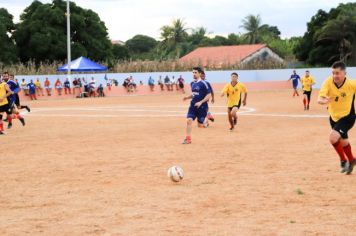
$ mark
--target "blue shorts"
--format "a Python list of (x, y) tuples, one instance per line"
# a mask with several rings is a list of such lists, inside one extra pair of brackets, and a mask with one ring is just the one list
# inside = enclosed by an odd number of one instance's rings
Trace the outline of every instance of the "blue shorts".
[(187, 118), (190, 118), (194, 120), (197, 119), (198, 123), (203, 124), (204, 124), (205, 119), (207, 115), (208, 110), (208, 106), (206, 105), (202, 105), (202, 106), (198, 108), (192, 105), (189, 108), (187, 116)]
[(298, 83), (293, 83), (293, 88), (296, 89), (298, 88)]

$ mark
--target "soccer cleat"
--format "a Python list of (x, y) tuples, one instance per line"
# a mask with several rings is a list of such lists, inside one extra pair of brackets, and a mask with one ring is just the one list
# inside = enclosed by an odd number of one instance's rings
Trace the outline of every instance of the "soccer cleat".
[(12, 127), (12, 123), (8, 123), (7, 129), (11, 129)]
[(341, 161), (341, 165), (340, 163), (341, 169), (341, 173), (343, 173), (347, 172), (349, 167), (349, 163), (346, 161)]
[(191, 140), (189, 139), (184, 139), (183, 143), (181, 144), (191, 144)]
[(350, 175), (353, 171), (353, 169), (356, 164), (356, 159), (354, 159), (349, 165), (347, 172), (346, 170), (346, 175)]
[(228, 130), (230, 130), (231, 133), (234, 129), (234, 127), (232, 127)]
[(23, 126), (25, 126), (25, 119), (23, 118), (19, 118), (20, 121)]
[(209, 120), (213, 122), (215, 121), (214, 117), (210, 114), (212, 113), (208, 113), (207, 118)]
[(25, 106), (25, 108), (29, 113), (31, 111), (29, 107), (27, 106)]
[(0, 135), (4, 135), (6, 134), (2, 131), (0, 131)]
[(2, 121), (7, 122), (8, 122), (8, 119), (7, 118)]

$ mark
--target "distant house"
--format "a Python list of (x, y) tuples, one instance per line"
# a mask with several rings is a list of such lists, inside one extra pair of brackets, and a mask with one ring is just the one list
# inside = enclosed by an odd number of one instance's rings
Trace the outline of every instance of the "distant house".
[(124, 45), (125, 43), (123, 41), (119, 40), (113, 40), (111, 41), (113, 45)]
[(237, 64), (243, 65), (254, 61), (272, 61), (278, 63), (284, 63), (283, 59), (264, 44), (255, 44), (253, 45), (224, 46), (208, 47), (202, 47), (198, 48), (186, 55), (181, 58), (180, 57), (180, 61), (191, 63), (198, 63), (204, 66), (208, 66), (221, 67), (219, 66), (230, 64), (230, 65)]

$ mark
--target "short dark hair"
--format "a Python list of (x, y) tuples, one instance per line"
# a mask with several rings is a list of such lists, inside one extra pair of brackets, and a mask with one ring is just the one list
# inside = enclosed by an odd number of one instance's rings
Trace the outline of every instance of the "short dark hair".
[(231, 75), (231, 76), (236, 75), (238, 78), (238, 74), (235, 72), (234, 71)]
[(193, 67), (193, 70), (195, 70), (199, 72), (201, 75), (203, 73), (203, 69), (202, 71), (201, 67)]
[(205, 75), (205, 72), (202, 70), (201, 74), (204, 75)]
[(332, 67), (333, 69), (337, 69), (346, 70), (346, 66), (344, 62), (340, 61), (337, 61), (333, 63)]

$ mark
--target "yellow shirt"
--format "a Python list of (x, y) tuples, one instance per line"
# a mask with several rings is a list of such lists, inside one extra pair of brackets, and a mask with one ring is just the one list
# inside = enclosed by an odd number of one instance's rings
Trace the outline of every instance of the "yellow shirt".
[(312, 76), (306, 77), (307, 76), (303, 76), (301, 80), (303, 91), (305, 91), (310, 92), (312, 89), (312, 85), (316, 84), (315, 83), (315, 81), (313, 77)]
[(356, 90), (356, 80), (350, 80), (346, 78), (344, 84), (338, 88), (333, 81), (333, 77), (330, 77), (326, 80), (325, 80), (319, 92), (319, 97), (330, 97), (331, 101), (328, 105), (328, 111), (333, 121), (336, 122), (342, 118), (348, 116), (354, 109), (354, 98)]
[(36, 81), (35, 84), (35, 85), (37, 88), (41, 88), (41, 82), (40, 81)]
[(8, 104), (8, 101), (6, 96), (7, 92), (6, 87), (7, 83), (4, 82), (0, 83), (0, 98), (6, 97), (1, 101), (0, 102), (0, 106), (2, 106)]
[(240, 102), (241, 98), (241, 93), (247, 93), (247, 89), (246, 88), (242, 83), (239, 82), (234, 86), (233, 87), (231, 83), (226, 84), (222, 92), (227, 95), (228, 99), (227, 106), (230, 108), (234, 106), (238, 106)]

